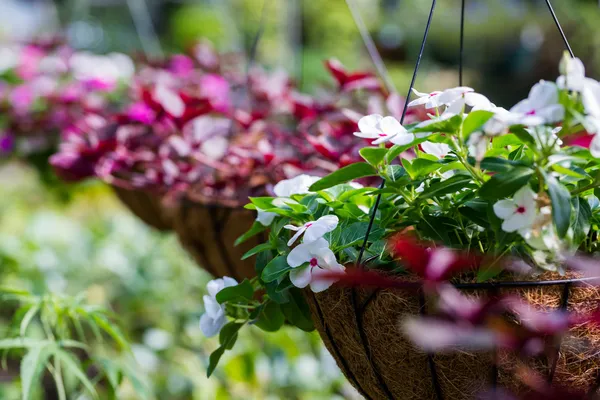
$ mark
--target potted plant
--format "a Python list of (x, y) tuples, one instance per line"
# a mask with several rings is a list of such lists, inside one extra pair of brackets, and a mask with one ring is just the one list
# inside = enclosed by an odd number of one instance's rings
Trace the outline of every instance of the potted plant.
[[(557, 384), (587, 391), (594, 388), (600, 364), (595, 354), (599, 344), (596, 328), (585, 324), (594, 318), (566, 317), (565, 309), (585, 315), (597, 307), (598, 289), (588, 283), (600, 276), (598, 265), (590, 261), (572, 263), (575, 252), (596, 252), (599, 171), (597, 130), (600, 113), (600, 83), (585, 77), (583, 63), (565, 55), (557, 82), (538, 82), (527, 97), (509, 110), (498, 107), (469, 87), (460, 87), (427, 94), (414, 91), (418, 98), (408, 106), (426, 106), (431, 119), (403, 126), (392, 116), (369, 115), (360, 119), (356, 135), (373, 142), (359, 151), (364, 161), (350, 164), (313, 183), (307, 190), (285, 197), (256, 197), (246, 207), (274, 214), (267, 239), (251, 251), (257, 254), (257, 278), (214, 291), (214, 298), (204, 299), (218, 306), (219, 316), (208, 309), (206, 319), (213, 324), (212, 335), (220, 330), (220, 348), (211, 359), (213, 369), (221, 354), (234, 345), (237, 330), (246, 325), (285, 320), (304, 329), (310, 317), (349, 381), (368, 399), (472, 398), (493, 381), (521, 394), (526, 388), (513, 374), (522, 361)], [(400, 321), (439, 310), (447, 331), (434, 324), (404, 324), (404, 331)], [(351, 181), (371, 177), (385, 178), (385, 187), (360, 187)], [(458, 354), (430, 354), (457, 342), (464, 350)], [(332, 285), (336, 282), (380, 288)], [(486, 303), (475, 300), (487, 296), (496, 300)], [(568, 264), (579, 268), (573, 272), (565, 271)]]

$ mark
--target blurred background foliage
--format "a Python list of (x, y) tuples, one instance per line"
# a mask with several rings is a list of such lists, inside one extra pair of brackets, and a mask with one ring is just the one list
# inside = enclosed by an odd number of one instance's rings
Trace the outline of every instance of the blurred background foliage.
[[(34, 173), (22, 165), (9, 164), (0, 168), (0, 286), (28, 290), (35, 294), (56, 293), (74, 296), (83, 293), (87, 303), (102, 305), (114, 311), (127, 338), (131, 341), (135, 366), (154, 399), (324, 399), (356, 397), (315, 335), (287, 329), (267, 336), (258, 330), (244, 330), (239, 344), (209, 381), (204, 377), (209, 353), (217, 347), (217, 340), (203, 338), (198, 327), (202, 299), (209, 276), (193, 265), (172, 236), (152, 232), (121, 207), (107, 187), (93, 182), (67, 188), (40, 184)], [(222, 51), (248, 51), (259, 26), (265, 5), (264, 35), (259, 45), (258, 60), (267, 66), (286, 68), (301, 84), (303, 90), (314, 91), (328, 79), (322, 60), (335, 56), (350, 68), (371, 69), (371, 63), (344, 0), (145, 0), (129, 0), (129, 4), (146, 4), (163, 51), (182, 51), (198, 38), (209, 38)], [(541, 78), (555, 79), (557, 62), (565, 49), (543, 0), (466, 0), (465, 83), (504, 106), (511, 106), (526, 95), (529, 87)], [(25, 39), (39, 33), (65, 32), (72, 46), (103, 53), (108, 51), (141, 52), (142, 38), (136, 31), (126, 0), (1, 0), (0, 5), (0, 37)], [(408, 86), (430, 5), (427, 0), (355, 0), (401, 94)], [(460, 0), (439, 0), (416, 87), (423, 92), (457, 85)], [(560, 0), (553, 3), (575, 53), (587, 64), (589, 75), (598, 78), (600, 68), (600, 13), (597, 0)], [(4, 372), (0, 376), (0, 399), (20, 399), (19, 381)], [(0, 334), (9, 334), (12, 308), (0, 305)], [(120, 387), (119, 399), (140, 398), (140, 392), (126, 382)]]

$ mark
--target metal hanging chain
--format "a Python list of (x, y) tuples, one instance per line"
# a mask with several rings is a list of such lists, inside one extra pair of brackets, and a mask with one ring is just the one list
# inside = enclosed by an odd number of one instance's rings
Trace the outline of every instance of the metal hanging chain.
[(363, 41), (372, 61), (380, 76), (382, 78), (389, 93), (393, 93), (397, 92), (394, 84), (373, 40), (369, 33), (367, 28), (358, 10), (354, 0), (346, 0), (346, 3), (349, 9)]
[[(414, 86), (427, 39), (431, 24), (436, 4), (436, 0), (432, 0), (432, 3), (420, 48), (420, 50), (416, 62), (412, 77), (405, 100), (404, 108), (403, 109), (400, 120), (400, 124), (403, 124), (405, 116), (407, 111), (410, 95)], [(368, 241), (369, 236), (373, 225), (377, 210), (381, 201), (382, 193), (380, 192), (377, 196), (375, 203), (372, 210), (369, 223), (362, 246), (357, 259), (357, 267), (362, 267), (361, 263)], [(385, 180), (384, 178), (378, 188), (383, 189), (385, 185)]]
[(564, 32), (555, 12), (550, 2), (550, 0), (546, 0), (546, 3), (549, 10), (558, 30), (566, 47), (572, 58), (575, 58), (574, 54)]
[(463, 86), (463, 73), (464, 51), (464, 34), (465, 12), (465, 6), (466, 0), (461, 0), (461, 6), (460, 29), (460, 33), (459, 56), (459, 86)]
[(141, 43), (144, 54), (149, 58), (153, 56), (160, 58), (164, 58), (164, 54), (156, 31), (153, 24), (151, 16), (146, 0), (127, 0), (127, 4), (129, 11), (134, 23), (135, 28)]

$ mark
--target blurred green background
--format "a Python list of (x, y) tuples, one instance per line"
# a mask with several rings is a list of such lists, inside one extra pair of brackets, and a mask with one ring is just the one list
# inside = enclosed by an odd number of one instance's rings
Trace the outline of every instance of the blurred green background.
[[(133, 344), (133, 365), (154, 399), (351, 399), (357, 397), (320, 343), (319, 336), (289, 329), (268, 336), (257, 329), (246, 330), (232, 353), (227, 355), (212, 379), (205, 379), (209, 353), (217, 347), (217, 340), (203, 338), (198, 325), (205, 285), (210, 277), (194, 265), (171, 235), (155, 233), (129, 214), (104, 185), (92, 182), (62, 190), (44, 187), (28, 166), (11, 164), (0, 166), (0, 285), (25, 289), (40, 294), (52, 292), (73, 295), (83, 292), (88, 302), (109, 307), (118, 314), (123, 331)], [(26, 38), (37, 33), (64, 32), (73, 46), (100, 52), (137, 52), (145, 48), (152, 55), (183, 50), (198, 38), (209, 38), (222, 51), (248, 51), (261, 19), (262, 9), (266, 2), (265, 32), (258, 48), (258, 60), (269, 67), (285, 67), (301, 84), (303, 90), (313, 92), (329, 80), (322, 61), (334, 56), (351, 68), (373, 68), (344, 0), (201, 0), (189, 1), (129, 0), (129, 5), (142, 14), (132, 14), (125, 0), (0, 0), (0, 37)], [(554, 79), (564, 46), (543, 0), (466, 0), (465, 83), (507, 108), (526, 96), (529, 87), (540, 79)], [(425, 0), (355, 0), (401, 94), (406, 92), (431, 2)], [(439, 0), (416, 87), (423, 92), (457, 85), (460, 0)], [(598, 79), (600, 68), (600, 13), (597, 0), (556, 0), (554, 6), (576, 55), (584, 59), (590, 75)], [(20, 399), (19, 382), (8, 374), (0, 374), (0, 399)], [(11, 310), (3, 307), (0, 311), (0, 336), (8, 331)], [(136, 31), (134, 19), (143, 17), (146, 4), (153, 30), (140, 26), (141, 32)], [(118, 398), (133, 399), (140, 396), (132, 386), (123, 385)], [(159, 46), (152, 42), (152, 30), (156, 31)]]

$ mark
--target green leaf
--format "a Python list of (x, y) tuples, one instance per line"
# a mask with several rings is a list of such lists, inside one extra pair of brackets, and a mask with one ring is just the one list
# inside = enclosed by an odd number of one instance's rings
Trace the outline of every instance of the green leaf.
[(280, 329), (285, 321), (285, 317), (281, 310), (280, 305), (275, 302), (269, 301), (262, 310), (262, 311), (259, 315), (258, 319), (255, 324), (257, 326), (263, 330), (269, 332), (274, 332)]
[(293, 288), (288, 291), (289, 295), (290, 301), (281, 305), (281, 309), (288, 322), (304, 331), (309, 332), (314, 330), (314, 324), (313, 324), (309, 307), (300, 289)]
[(573, 231), (573, 239), (574, 243), (578, 245), (582, 243), (586, 238), (589, 232), (591, 226), (590, 221), (592, 217), (592, 211), (588, 202), (584, 198), (578, 197), (573, 197), (571, 201), (572, 201), (573, 208), (575, 217), (572, 223)]
[(265, 283), (265, 287), (267, 294), (271, 300), (279, 304), (283, 304), (289, 302), (289, 296), (288, 291), (278, 291), (279, 285), (278, 281), (273, 281), (271, 282)]
[(66, 372), (67, 371), (77, 378), (78, 381), (80, 381), (93, 398), (98, 399), (98, 395), (92, 383), (87, 376), (82, 370), (80, 366), (78, 361), (71, 354), (59, 349), (54, 352), (55, 357), (60, 361)]
[(436, 133), (455, 133), (458, 129), (462, 121), (462, 115), (456, 115), (451, 118), (435, 122), (419, 128), (414, 128), (408, 131), (415, 133), (427, 133), (431, 132)]
[(34, 303), (29, 309), (23, 318), (20, 325), (20, 336), (25, 336), (26, 331), (31, 321), (40, 309), (40, 303)]
[(270, 250), (274, 247), (273, 246), (270, 242), (266, 243), (262, 243), (256, 246), (249, 250), (242, 256), (241, 260), (245, 260), (259, 253), (265, 251)]
[(377, 170), (367, 163), (355, 163), (342, 168), (322, 178), (313, 184), (309, 189), (310, 191), (315, 192), (329, 188), (339, 184), (348, 182), (360, 178), (378, 175)]
[(391, 147), (385, 157), (385, 161), (389, 164), (404, 152), (413, 147), (427, 140), (427, 136), (422, 138), (417, 138), (410, 143), (405, 145), (395, 145)]
[(362, 158), (370, 164), (370, 165), (375, 166), (379, 165), (384, 159), (388, 151), (386, 148), (372, 147), (363, 147), (359, 152)]
[(287, 257), (284, 255), (275, 258), (267, 264), (262, 272), (261, 277), (264, 282), (272, 282), (276, 280), (287, 272), (292, 269), (287, 262)]
[(88, 315), (90, 315), (95, 323), (103, 330), (123, 349), (129, 349), (129, 344), (119, 327), (112, 323), (103, 315), (96, 313), (92, 313)]
[(262, 225), (259, 221), (255, 221), (252, 226), (249, 230), (239, 237), (238, 237), (234, 243), (234, 246), (237, 246), (242, 243), (246, 241), (250, 238), (266, 230), (269, 227)]
[(262, 210), (273, 208), (273, 207), (272, 203), (274, 199), (271, 197), (250, 197), (249, 199), (254, 205)]
[(434, 183), (423, 191), (419, 196), (420, 199), (424, 199), (434, 197), (442, 196), (447, 194), (456, 192), (464, 188), (467, 188), (472, 179), (470, 176), (464, 175), (454, 175), (448, 179)]
[(259, 277), (262, 273), (264, 269), (273, 258), (273, 252), (262, 252), (257, 255), (255, 263), (255, 271)]
[(407, 176), (407, 173), (405, 169), (400, 165), (389, 165), (387, 168), (386, 173), (390, 180), (390, 181), (394, 182), (399, 180), (403, 177)]
[(497, 174), (491, 177), (491, 179), (484, 183), (479, 190), (479, 195), (483, 198), (493, 200), (508, 197), (515, 193), (519, 189), (527, 184), (533, 175), (534, 171), (532, 169), (523, 167), (516, 167), (507, 172)]
[(220, 359), (224, 353), (226, 349), (222, 346), (221, 346), (218, 348), (210, 354), (209, 359), (209, 365), (207, 369), (207, 377), (210, 377), (214, 371), (218, 364)]
[(425, 158), (418, 158), (412, 161), (412, 172), (411, 176), (413, 180), (416, 178), (427, 175), (441, 168), (444, 165), (437, 161), (433, 161)]
[(22, 394), (22, 400), (29, 400), (32, 392), (33, 385), (37, 384), (50, 356), (56, 348), (53, 344), (48, 345), (32, 347), (22, 359), (20, 367), (20, 371)]
[(239, 284), (235, 286), (227, 287), (218, 292), (216, 296), (216, 299), (219, 304), (230, 301), (239, 301), (252, 300), (254, 295), (254, 289), (252, 285), (248, 279), (244, 279), (244, 281)]
[(511, 127), (510, 132), (515, 135), (523, 142), (530, 145), (535, 145), (535, 140), (529, 132), (522, 126), (515, 126)]
[(212, 353), (209, 358), (209, 365), (207, 369), (207, 377), (211, 376), (218, 364), (225, 351), (232, 349), (234, 345), (237, 340), (238, 334), (239, 329), (245, 324), (241, 323), (230, 322), (223, 327), (219, 335), (219, 339), (221, 346)]
[(228, 322), (222, 329), (219, 334), (219, 341), (221, 345), (227, 350), (231, 350), (235, 344), (238, 336), (238, 332), (245, 323)]
[[(353, 246), (359, 244), (363, 242), (368, 228), (369, 222), (356, 222), (351, 224), (345, 228), (341, 230), (341, 233), (339, 241), (337, 244), (342, 247), (348, 247)], [(369, 235), (369, 240), (372, 242), (381, 239), (386, 230), (374, 224)]]
[(558, 236), (562, 239), (566, 234), (570, 225), (571, 211), (571, 196), (569, 190), (561, 184), (551, 174), (544, 174), (552, 204), (552, 215), (554, 223), (556, 227)]
[(497, 172), (506, 172), (511, 170), (516, 167), (523, 167), (527, 166), (521, 162), (509, 160), (504, 158), (494, 157), (485, 157), (481, 162), (481, 167), (483, 170)]
[(493, 112), (481, 110), (476, 110), (478, 111), (473, 111), (468, 114), (463, 123), (462, 133), (464, 138), (466, 138), (472, 133), (476, 131), (481, 129), (482, 127), (494, 114)]

